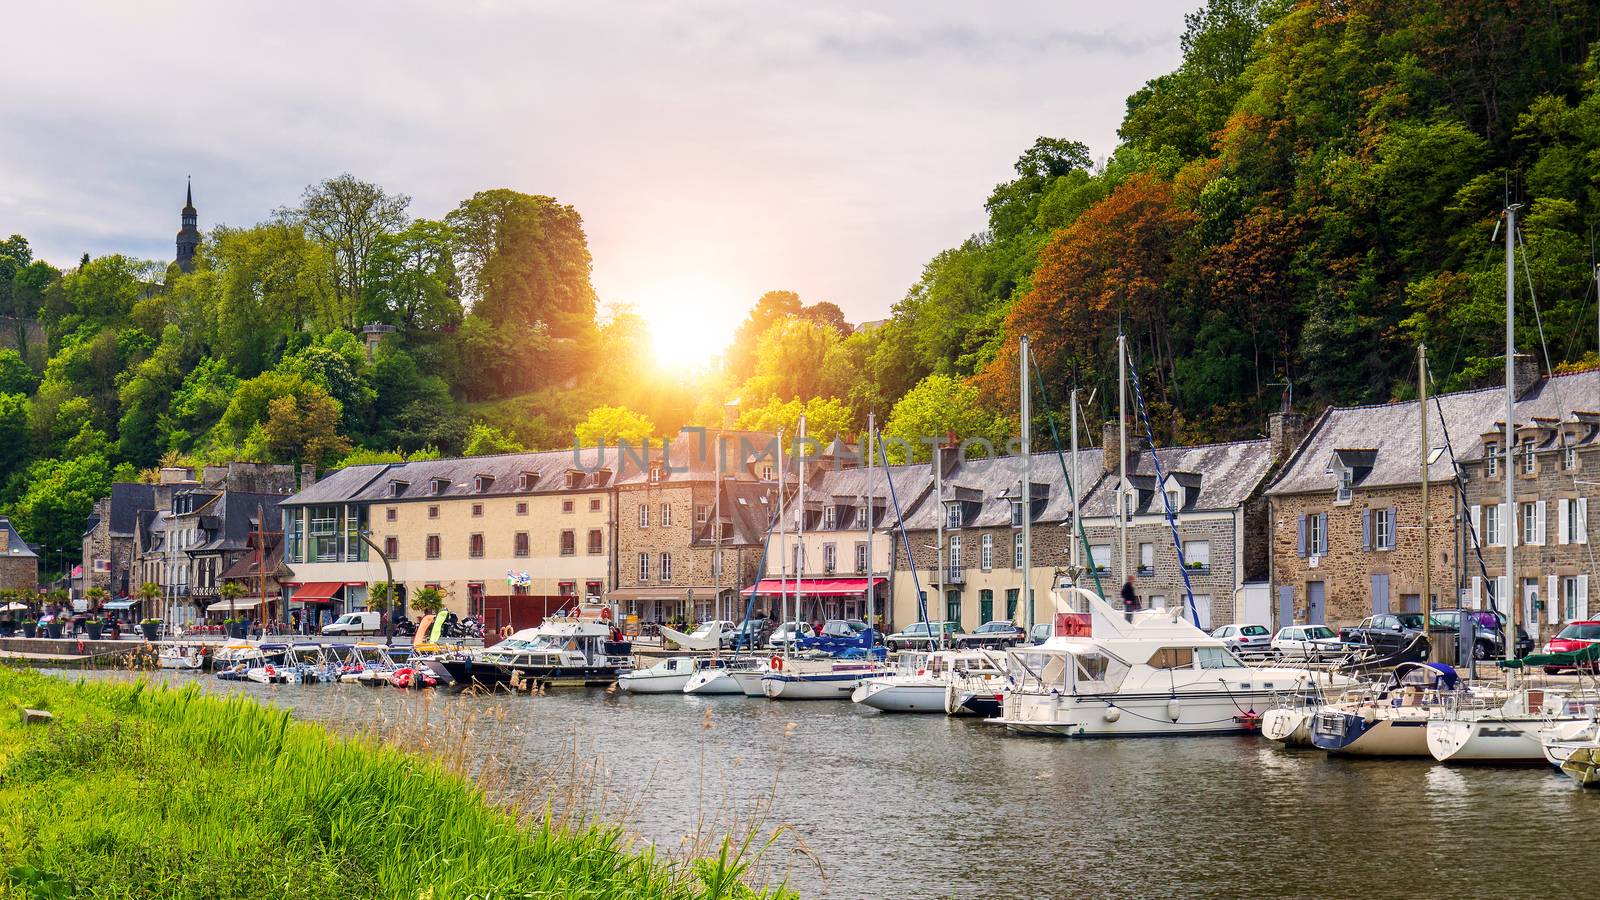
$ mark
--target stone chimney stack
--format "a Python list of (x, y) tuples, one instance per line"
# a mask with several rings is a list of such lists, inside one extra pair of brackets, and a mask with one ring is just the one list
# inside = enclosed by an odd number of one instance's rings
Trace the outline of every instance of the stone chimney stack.
[(1514, 388), (1515, 394), (1520, 397), (1540, 380), (1542, 376), (1540, 366), (1536, 358), (1530, 354), (1520, 353), (1515, 356), (1513, 363), (1515, 379)]
[(1269, 414), (1268, 427), (1269, 444), (1274, 465), (1282, 465), (1295, 451), (1305, 436), (1304, 417), (1297, 412), (1286, 410)]
[(316, 465), (309, 463), (305, 463), (300, 466), (300, 489), (303, 490), (316, 482)]
[(1103, 471), (1107, 474), (1117, 473), (1119, 466), (1121, 449), (1118, 423), (1114, 420), (1108, 420), (1102, 426)]

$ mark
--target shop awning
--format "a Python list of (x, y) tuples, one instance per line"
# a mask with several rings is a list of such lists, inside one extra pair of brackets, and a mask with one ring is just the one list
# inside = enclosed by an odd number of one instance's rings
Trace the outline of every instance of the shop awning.
[(126, 610), (131, 608), (140, 601), (137, 599), (125, 599), (121, 600), (114, 600), (105, 602), (102, 606), (106, 609), (115, 610)]
[(698, 586), (696, 587), (652, 587), (616, 589), (607, 593), (604, 598), (609, 602), (630, 601), (649, 601), (686, 602), (691, 596), (697, 600), (713, 600), (721, 590), (731, 590), (731, 588), (720, 588), (713, 586)]
[(308, 603), (324, 603), (333, 602), (337, 593), (344, 587), (344, 582), (309, 582), (300, 586), (289, 599), (293, 602)]
[[(746, 594), (768, 595), (793, 594), (797, 592), (809, 596), (851, 596), (864, 594), (868, 589), (868, 578), (821, 578), (803, 577), (785, 579), (769, 578), (760, 580), (755, 586), (746, 590)], [(886, 579), (880, 576), (871, 580), (881, 585)]]
[(258, 598), (243, 597), (236, 600), (223, 600), (206, 606), (206, 612), (227, 612), (243, 610), (257, 610), (261, 608), (261, 604)]

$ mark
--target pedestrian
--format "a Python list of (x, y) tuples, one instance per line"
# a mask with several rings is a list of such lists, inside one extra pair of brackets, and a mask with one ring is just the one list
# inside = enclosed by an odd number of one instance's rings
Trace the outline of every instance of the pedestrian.
[(1120, 593), (1126, 617), (1129, 622), (1133, 622), (1133, 614), (1141, 608), (1140, 602), (1134, 588), (1134, 576), (1128, 575)]

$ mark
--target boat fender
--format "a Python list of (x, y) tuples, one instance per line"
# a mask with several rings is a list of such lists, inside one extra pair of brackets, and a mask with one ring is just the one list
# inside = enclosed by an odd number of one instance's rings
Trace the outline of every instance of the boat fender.
[(1362, 719), (1366, 724), (1371, 725), (1376, 719), (1376, 709), (1370, 706), (1368, 706), (1362, 709)]
[(1170, 719), (1175, 722), (1180, 718), (1182, 709), (1181, 702), (1176, 698), (1171, 698), (1167, 705), (1167, 714)]
[(772, 655), (769, 660), (769, 666), (772, 670), (781, 672), (783, 668), (783, 659), (777, 655)]
[(1121, 716), (1121, 710), (1114, 706), (1108, 705), (1103, 713), (1104, 721), (1112, 723), (1117, 722)]

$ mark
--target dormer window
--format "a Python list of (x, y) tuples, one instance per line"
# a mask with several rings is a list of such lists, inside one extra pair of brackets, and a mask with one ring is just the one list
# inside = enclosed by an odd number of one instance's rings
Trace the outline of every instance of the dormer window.
[(400, 480), (391, 480), (389, 484), (389, 497), (399, 497), (404, 495), (410, 486), (409, 482)]
[(1011, 523), (1011, 527), (1020, 527), (1023, 523), (1022, 503), (1019, 501), (1012, 501), (1010, 513)]
[(962, 504), (959, 501), (946, 503), (946, 527), (953, 528), (960, 528), (962, 525)]
[(837, 516), (837, 507), (830, 505), (823, 507), (822, 528), (830, 530), (836, 528)]
[(1338, 473), (1338, 485), (1336, 489), (1336, 501), (1350, 501), (1353, 496), (1353, 472), (1347, 468), (1342, 468)]
[(446, 478), (435, 478), (431, 480), (431, 485), (432, 495), (443, 495), (449, 487), (451, 482)]
[(524, 492), (532, 491), (535, 487), (539, 479), (538, 473), (532, 472), (521, 472), (518, 478), (518, 490)]
[(769, 463), (762, 466), (761, 477), (763, 481), (770, 481), (774, 480), (774, 467)]
[(854, 527), (858, 529), (865, 529), (870, 527), (868, 521), (869, 511), (869, 505), (864, 503), (856, 508)]
[(1523, 474), (1533, 474), (1535, 470), (1534, 440), (1530, 438), (1525, 438), (1522, 442), (1522, 457), (1521, 461)]
[(1182, 509), (1181, 497), (1179, 491), (1175, 489), (1170, 488), (1165, 492), (1168, 506), (1172, 512), (1176, 512)]
[(1565, 469), (1570, 470), (1574, 470), (1578, 468), (1577, 448), (1571, 443), (1564, 445), (1563, 452), (1563, 464)]
[(659, 483), (662, 479), (662, 466), (658, 463), (652, 463), (649, 469), (648, 480), (653, 483)]
[(574, 489), (581, 487), (585, 477), (585, 473), (580, 470), (568, 470), (566, 487)]
[(1484, 446), (1485, 458), (1485, 473), (1486, 477), (1495, 477), (1498, 473), (1498, 444), (1495, 442), (1486, 442)]
[(494, 476), (483, 474), (477, 474), (474, 479), (474, 490), (478, 493), (485, 493), (491, 488), (495, 480)]

